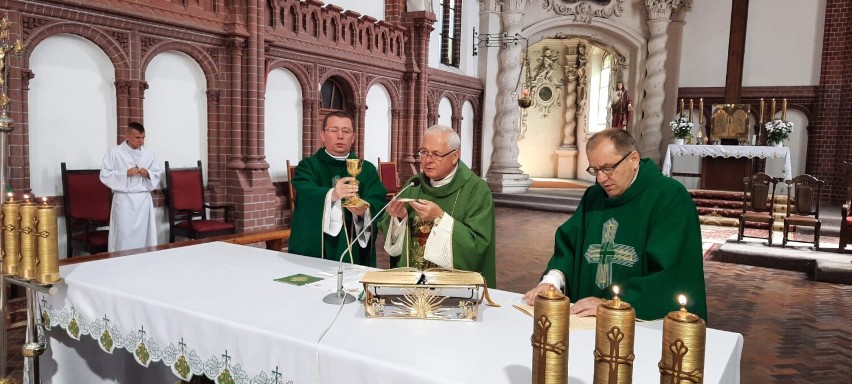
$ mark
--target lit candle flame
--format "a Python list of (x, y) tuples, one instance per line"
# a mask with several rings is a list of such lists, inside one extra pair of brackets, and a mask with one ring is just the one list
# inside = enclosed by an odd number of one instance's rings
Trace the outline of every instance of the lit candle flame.
[(613, 293), (617, 296), (619, 294), (620, 290), (618, 286), (616, 285), (615, 284), (612, 288)]
[(48, 199), (46, 198), (48, 197), (43, 197), (42, 199), (44, 207), (45, 206), (47, 206)]
[(678, 296), (678, 302), (679, 302), (681, 306), (681, 310), (685, 310), (685, 306), (687, 302), (687, 299), (685, 295), (682, 294)]
[(525, 97), (529, 95), (530, 92), (529, 89), (524, 88), (522, 91), (522, 95)]
[(28, 194), (24, 194), (23, 197), (26, 201), (29, 201), (29, 196)]

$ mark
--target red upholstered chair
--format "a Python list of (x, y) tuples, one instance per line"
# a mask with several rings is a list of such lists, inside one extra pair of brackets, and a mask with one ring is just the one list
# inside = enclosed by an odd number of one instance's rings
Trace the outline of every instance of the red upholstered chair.
[(378, 160), (378, 172), (380, 180), (387, 190), (387, 198), (390, 199), (400, 190), (398, 172), (396, 162), (382, 162), (380, 157)]
[(819, 216), (820, 201), (822, 188), (825, 183), (810, 175), (805, 174), (786, 181), (787, 187), (787, 212), (784, 221), (784, 228), (782, 246), (786, 245), (791, 225), (799, 227), (804, 226), (814, 227), (814, 244), (816, 249), (819, 249), (819, 243), (821, 223)]
[[(174, 242), (176, 236), (194, 239), (210, 237), (235, 233), (235, 226), (228, 221), (228, 213), (234, 209), (229, 206), (213, 206), (205, 203), (201, 160), (198, 160), (196, 168), (171, 169), (167, 160), (165, 164), (168, 193), (168, 208), (170, 231), (170, 242)], [(206, 209), (220, 209), (224, 210), (225, 221), (208, 219)]]
[(743, 237), (755, 237), (753, 236), (745, 236), (744, 232), (746, 223), (760, 223), (764, 225), (768, 225), (768, 244), (772, 246), (772, 239), (774, 219), (773, 213), (774, 209), (775, 192), (777, 184), (777, 180), (761, 172), (759, 172), (751, 176), (743, 178), (744, 188), (742, 212), (739, 218), (738, 241), (742, 241)]
[(296, 191), (292, 183), (292, 181), (295, 176), (295, 171), (296, 167), (295, 165), (291, 165), (288, 159), (286, 162), (288, 173), (288, 182), (289, 198), (291, 210), (291, 215), (294, 210), (296, 195)]
[(72, 257), (75, 250), (92, 254), (107, 251), (108, 235), (108, 227), (110, 218), (112, 195), (111, 190), (102, 183), (99, 177), (100, 169), (67, 170), (66, 163), (62, 162), (61, 169), (67, 248), (67, 257)]
[(852, 243), (852, 163), (848, 162), (843, 162), (843, 172), (845, 176), (846, 186), (846, 196), (841, 209), (841, 216), (840, 235), (839, 248), (842, 253), (848, 244)]

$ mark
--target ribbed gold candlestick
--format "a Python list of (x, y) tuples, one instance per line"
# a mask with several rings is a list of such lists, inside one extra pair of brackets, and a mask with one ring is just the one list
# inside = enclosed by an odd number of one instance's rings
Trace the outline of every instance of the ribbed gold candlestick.
[(635, 311), (629, 303), (620, 300), (618, 296), (619, 290), (618, 286), (613, 286), (614, 299), (601, 303), (597, 308), (595, 357), (594, 376), (594, 383), (621, 384), (632, 383), (632, 372), (634, 357)]
[(20, 253), (21, 257), (17, 275), (24, 279), (31, 280), (35, 279), (36, 271), (37, 245), (35, 236), (36, 228), (36, 212), (37, 206), (28, 199), (25, 194), (25, 200), (20, 207), (20, 220), (18, 233), (20, 233)]
[(680, 294), (679, 299), (681, 306), (680, 310), (671, 312), (664, 318), (663, 331), (662, 357), (658, 365), (661, 374), (660, 379), (660, 384), (673, 384), (685, 382), (694, 383), (703, 383), (704, 377), (703, 373), (704, 367), (706, 336), (706, 322), (698, 316), (687, 311), (685, 307), (686, 303), (686, 297)]
[(4, 239), (3, 250), (2, 273), (8, 275), (14, 275), (18, 273), (19, 240), (18, 227), (20, 204), (12, 199), (11, 193), (8, 200), (2, 204), (3, 222), (3, 241)]
[(563, 294), (552, 287), (536, 296), (534, 308), (534, 330), (531, 340), (533, 352), (532, 384), (563, 384), (567, 382), (569, 316), (570, 300)]
[(38, 227), (38, 265), (36, 279), (38, 283), (45, 284), (54, 283), (60, 280), (58, 261), (58, 244), (57, 217), (54, 207), (47, 205), (46, 198), (43, 205), (39, 206), (37, 211)]

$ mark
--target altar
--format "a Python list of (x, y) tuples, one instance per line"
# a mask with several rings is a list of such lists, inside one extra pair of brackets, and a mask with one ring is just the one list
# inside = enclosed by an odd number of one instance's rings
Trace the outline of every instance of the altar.
[[(786, 147), (723, 145), (682, 145), (670, 144), (667, 149), (666, 154), (663, 160), (662, 173), (667, 177), (678, 176), (693, 178), (700, 178), (701, 184), (684, 183), (688, 188), (717, 189), (707, 186), (708, 173), (737, 173), (739, 179), (733, 184), (737, 187), (728, 190), (742, 191), (741, 177), (751, 175), (751, 160), (758, 158), (777, 162), (780, 164), (768, 164), (766, 173), (779, 179), (788, 180), (792, 179), (792, 166), (790, 148)], [(678, 162), (690, 163), (690, 160), (711, 158), (736, 160), (743, 159), (747, 160), (746, 165), (733, 163), (721, 164), (714, 167), (705, 163), (696, 165), (696, 163), (688, 164), (678, 173), (675, 169), (675, 157), (684, 158)]]
[[(221, 382), (274, 384), (279, 383), (525, 383), (531, 379), (533, 319), (511, 306), (521, 302), (521, 294), (489, 289), (492, 299), (502, 307), (481, 306), (478, 320), (471, 322), (366, 318), (362, 304), (328, 305), (321, 300), (328, 292), (315, 286), (286, 284), (275, 280), (300, 274), (316, 278), (338, 267), (336, 262), (226, 243), (216, 242), (63, 266), (60, 270), (65, 282), (59, 285), (59, 294), (39, 297), (42, 322), (50, 324), (48, 349), (40, 359), (43, 383), (173, 383), (179, 378), (202, 374)], [(705, 383), (738, 383), (743, 339), (740, 334), (707, 328)], [(657, 364), (661, 355), (661, 321), (636, 323), (634, 377), (637, 382), (659, 381)], [(571, 331), (569, 343), (569, 382), (592, 383), (593, 373), (594, 330)], [(347, 276), (347, 281), (357, 281), (358, 276)]]

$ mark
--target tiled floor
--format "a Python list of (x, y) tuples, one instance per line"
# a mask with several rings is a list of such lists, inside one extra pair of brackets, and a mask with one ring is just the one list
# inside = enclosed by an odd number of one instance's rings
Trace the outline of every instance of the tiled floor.
[[(743, 334), (745, 339), (742, 361), (742, 383), (849, 383), (852, 376), (852, 306), (848, 302), (852, 295), (852, 286), (823, 283), (811, 281), (802, 273), (707, 261), (705, 267), (710, 327)], [(497, 207), (497, 252), (498, 288), (509, 291), (523, 292), (535, 285), (552, 252), (555, 229), (568, 218), (568, 214), (533, 211)], [(20, 346), (22, 335), (12, 335), (9, 366), (18, 368), (12, 375), (20, 381)], [(707, 244), (724, 240), (732, 229), (706, 227), (702, 230)], [(387, 267), (387, 255), (379, 255), (379, 266)]]

